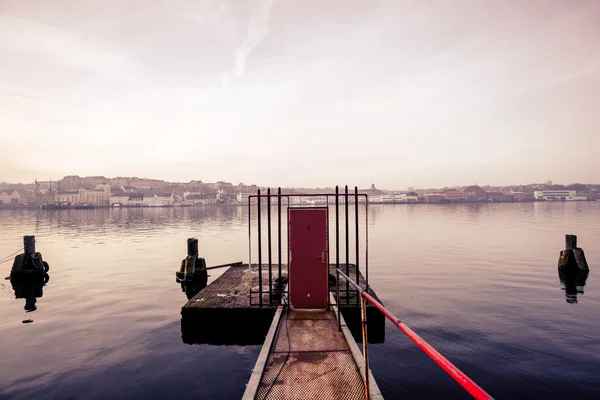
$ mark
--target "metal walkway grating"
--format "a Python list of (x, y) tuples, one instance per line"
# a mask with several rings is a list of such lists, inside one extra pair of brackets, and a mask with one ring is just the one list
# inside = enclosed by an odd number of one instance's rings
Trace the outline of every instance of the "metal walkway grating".
[(256, 399), (307, 399), (316, 398), (339, 399), (365, 399), (364, 385), (362, 379), (343, 334), (338, 331), (337, 322), (332, 311), (315, 311), (293, 310), (285, 313), (280, 320), (276, 338), (262, 377)]

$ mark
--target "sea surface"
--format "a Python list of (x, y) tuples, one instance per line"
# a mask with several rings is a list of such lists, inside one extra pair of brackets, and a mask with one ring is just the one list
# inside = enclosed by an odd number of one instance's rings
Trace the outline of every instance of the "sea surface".
[[(9, 280), (0, 280), (0, 399), (119, 399), (124, 398), (205, 399), (240, 399), (261, 347), (186, 345), (181, 340), (180, 308), (188, 300), (175, 280), (175, 273), (186, 254), (186, 238), (198, 237), (200, 252), (209, 265), (248, 260), (248, 215), (245, 207), (206, 207), (199, 208), (0, 211), (0, 260), (22, 247), (22, 235), (36, 234), (38, 249), (50, 266), (50, 278), (32, 312), (25, 312), (26, 300), (17, 297)], [(497, 399), (600, 399), (600, 290), (597, 272), (600, 264), (600, 202), (428, 205), (374, 205), (369, 208), (369, 281), (387, 307)], [(369, 345), (371, 368), (385, 398), (468, 399), (464, 391), (391, 323), (387, 324), (385, 344)], [(556, 263), (567, 233), (577, 234), (590, 266), (590, 274), (577, 298), (561, 289)], [(10, 274), (12, 261), (0, 264), (1, 278)], [(366, 243), (365, 232), (360, 230), (362, 255)], [(359, 216), (364, 229), (365, 211), (361, 208)], [(216, 279), (222, 272), (214, 271), (209, 279)]]

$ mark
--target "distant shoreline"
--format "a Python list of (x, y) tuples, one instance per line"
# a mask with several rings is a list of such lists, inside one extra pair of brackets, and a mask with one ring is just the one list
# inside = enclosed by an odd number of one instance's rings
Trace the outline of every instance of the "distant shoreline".
[[(9, 210), (37, 210), (44, 211), (81, 210), (110, 209), (118, 210), (121, 209), (166, 209), (220, 207), (246, 207), (248, 203), (222, 203), (220, 204), (177, 205), (151, 206), (124, 206), (116, 207), (105, 205), (101, 205), (89, 207), (73, 206), (66, 206), (47, 208), (40, 205), (20, 205), (14, 206), (0, 205), (0, 211)], [(589, 200), (543, 200), (521, 201), (458, 201), (426, 202), (369, 202), (369, 205), (400, 205), (404, 206), (429, 205), (448, 205), (471, 204), (503, 204), (526, 203), (569, 203), (594, 202), (599, 200), (587, 199)], [(306, 207), (327, 205), (327, 202), (317, 202), (315, 204), (305, 205)], [(339, 204), (343, 206), (345, 202), (341, 201)], [(364, 205), (363, 202), (358, 204)], [(354, 203), (348, 203), (353, 205)]]

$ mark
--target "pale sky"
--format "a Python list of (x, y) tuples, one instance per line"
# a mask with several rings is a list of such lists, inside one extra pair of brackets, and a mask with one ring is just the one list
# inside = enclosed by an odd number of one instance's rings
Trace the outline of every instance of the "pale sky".
[(152, 177), (174, 181), (221, 180), (279, 186), (376, 185), (383, 188), (440, 187), (448, 185), (529, 183), (542, 181), (600, 183), (600, 0), (236, 0), (0, 0), (0, 180), (30, 182), (34, 179), (59, 178), (67, 174)]

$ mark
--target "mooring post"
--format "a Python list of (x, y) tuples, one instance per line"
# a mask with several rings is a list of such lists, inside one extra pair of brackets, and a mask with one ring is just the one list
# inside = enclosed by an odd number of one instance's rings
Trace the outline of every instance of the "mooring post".
[(585, 255), (582, 249), (577, 246), (577, 236), (575, 235), (567, 234), (565, 238), (565, 250), (561, 251), (559, 257), (558, 265), (559, 269), (573, 269), (577, 268), (583, 271), (589, 271), (589, 267), (586, 260)]
[(35, 238), (34, 234), (29, 236), (25, 236), (23, 237), (24, 247), (24, 253), (26, 256), (30, 256), (35, 253)]
[(575, 248), (573, 251), (574, 257), (576, 262), (579, 269), (585, 271), (589, 271), (589, 267), (583, 251), (581, 248)]
[(568, 250), (573, 250), (577, 248), (577, 236), (575, 235), (567, 234), (565, 238), (565, 249)]
[(187, 243), (187, 255), (190, 256), (198, 256), (198, 239), (196, 238), (188, 238)]
[(10, 278), (12, 279), (19, 278), (24, 273), (28, 276), (33, 276), (41, 278), (46, 277), (49, 269), (48, 263), (43, 260), (40, 253), (36, 252), (35, 243), (35, 235), (29, 235), (27, 236), (23, 236), (23, 253), (16, 256), (13, 262)]
[(183, 277), (185, 281), (193, 281), (195, 276), (196, 268), (196, 262), (198, 259), (198, 238), (188, 238), (187, 243), (187, 257), (183, 260), (182, 265), (182, 269)]

